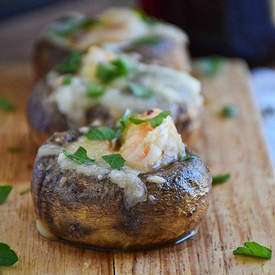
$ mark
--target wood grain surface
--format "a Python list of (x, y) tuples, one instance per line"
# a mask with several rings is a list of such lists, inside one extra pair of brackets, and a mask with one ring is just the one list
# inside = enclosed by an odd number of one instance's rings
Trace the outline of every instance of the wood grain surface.
[[(20, 192), (28, 188), (34, 155), (34, 150), (29, 140), (28, 128), (25, 116), (25, 105), (32, 81), (30, 65), (0, 65), (0, 93), (4, 94), (18, 106), (16, 113), (4, 113), (0, 110), (0, 184), (12, 184), (14, 188), (6, 202), (0, 206), (0, 241), (8, 244), (18, 253), (19, 261), (13, 267), (0, 267), (0, 274), (140, 274), (270, 274), (275, 274), (275, 257), (270, 260), (255, 259), (242, 256), (233, 256), (232, 251), (246, 241), (256, 241), (263, 245), (275, 249), (275, 195), (274, 191), (275, 183), (274, 176), (261, 131), (259, 116), (252, 101), (247, 79), (247, 67), (239, 61), (229, 61), (215, 77), (202, 77), (203, 90), (206, 96), (206, 109), (198, 139), (194, 149), (202, 155), (214, 175), (220, 173), (231, 173), (231, 178), (227, 183), (213, 187), (209, 211), (202, 223), (196, 236), (179, 245), (150, 251), (126, 253), (99, 252), (77, 248), (62, 243), (46, 240), (40, 237), (35, 227), (35, 218), (30, 193), (20, 196)], [(240, 114), (236, 119), (221, 119), (217, 114), (224, 104), (231, 104), (239, 108)], [(19, 153), (7, 153), (8, 146), (23, 146), (23, 151)]]

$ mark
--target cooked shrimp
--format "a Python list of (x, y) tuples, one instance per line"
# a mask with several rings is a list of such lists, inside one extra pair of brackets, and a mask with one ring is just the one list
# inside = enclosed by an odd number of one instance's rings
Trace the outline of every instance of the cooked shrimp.
[[(151, 123), (147, 122), (140, 124), (129, 123), (123, 135), (122, 140), (123, 144), (120, 149), (120, 153), (126, 161), (126, 164), (130, 167), (145, 172), (153, 170), (153, 168), (159, 167), (167, 164), (185, 154), (185, 146), (179, 134), (178, 134), (172, 118), (168, 115), (158, 127), (152, 129)], [(148, 119), (156, 116), (161, 112), (159, 109), (155, 109), (144, 114), (135, 116), (140, 119)]]
[(116, 42), (120, 42), (127, 41), (139, 36), (146, 34), (148, 30), (148, 26), (142, 21), (140, 17), (137, 13), (130, 9), (124, 8), (113, 8), (106, 11), (99, 16), (98, 19), (100, 23), (92, 28), (92, 31), (87, 33), (86, 35), (82, 37), (77, 46), (80, 49), (84, 49), (91, 45), (97, 45), (105, 43)]

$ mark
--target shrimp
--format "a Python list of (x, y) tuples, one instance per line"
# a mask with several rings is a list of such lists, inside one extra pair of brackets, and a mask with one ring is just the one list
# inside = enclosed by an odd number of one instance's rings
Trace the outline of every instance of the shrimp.
[[(137, 125), (130, 122), (124, 132), (122, 138), (122, 145), (119, 152), (126, 161), (127, 166), (140, 171), (145, 172), (151, 171), (155, 168), (158, 168), (166, 165), (184, 155), (185, 155), (185, 145), (182, 141), (181, 137), (178, 133), (171, 117), (168, 115), (158, 127), (152, 129), (151, 123), (147, 122)], [(158, 109), (154, 109), (136, 117), (140, 119), (148, 119), (156, 116), (162, 111)]]

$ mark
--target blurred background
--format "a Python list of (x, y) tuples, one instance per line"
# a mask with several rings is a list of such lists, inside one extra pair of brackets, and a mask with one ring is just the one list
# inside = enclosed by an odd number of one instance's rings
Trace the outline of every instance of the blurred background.
[(274, 68), (275, 60), (275, 0), (168, 0), (141, 0), (137, 1), (131, 0), (73, 0), (0, 0), (0, 63), (21, 62), (30, 62), (34, 43), (40, 30), (48, 23), (66, 13), (70, 11), (79, 11), (91, 15), (98, 13), (108, 7), (113, 6), (137, 6), (143, 8), (148, 14), (165, 20), (181, 27), (188, 33), (190, 40), (189, 48), (192, 56), (196, 57), (216, 55), (244, 59), (249, 64), (251, 72), (250, 77), (252, 89), (258, 106), (261, 112), (265, 128), (265, 133), (275, 164), (275, 72)]

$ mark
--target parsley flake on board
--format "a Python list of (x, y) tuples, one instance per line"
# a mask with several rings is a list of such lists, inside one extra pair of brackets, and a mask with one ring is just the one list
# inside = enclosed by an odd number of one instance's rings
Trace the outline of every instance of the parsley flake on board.
[(66, 37), (72, 36), (77, 30), (85, 30), (89, 29), (93, 26), (98, 23), (98, 21), (94, 19), (90, 18), (74, 18), (67, 21), (68, 22), (61, 23), (56, 25), (55, 28), (54, 32), (58, 35)]
[(6, 200), (9, 194), (13, 188), (11, 185), (4, 185), (0, 186), (0, 204), (4, 203)]
[(65, 76), (62, 82), (62, 85), (69, 86), (67, 85), (71, 85), (72, 81), (72, 76), (70, 75), (66, 75), (68, 76)]
[(105, 155), (101, 157), (112, 167), (112, 168), (120, 170), (124, 165), (125, 164), (125, 160), (123, 158), (120, 154), (111, 154), (109, 155)]
[(18, 257), (15, 252), (11, 249), (10, 248), (7, 244), (3, 243), (0, 242), (0, 266), (10, 266), (17, 262), (18, 261)]
[(266, 259), (270, 259), (272, 255), (272, 250), (255, 242), (245, 242), (244, 245), (246, 247), (239, 247), (235, 250), (233, 252), (234, 255), (243, 255), (247, 256), (258, 257)]
[(135, 69), (130, 63), (122, 59), (115, 59), (110, 62), (106, 63), (100, 63), (97, 67), (96, 76), (101, 82), (105, 84), (109, 83), (115, 79), (124, 76), (126, 76)]
[(224, 174), (213, 176), (212, 179), (212, 184), (221, 184), (225, 182), (229, 179), (231, 175), (227, 173), (228, 174)]
[(21, 191), (20, 194), (21, 196), (26, 194), (30, 192), (31, 190), (30, 186), (29, 188), (25, 188), (27, 189)]
[(152, 118), (143, 120), (144, 119), (140, 119), (132, 117), (129, 118), (130, 121), (135, 124), (139, 124), (147, 122), (150, 122), (152, 127), (154, 128), (158, 127), (167, 116), (170, 115), (170, 111), (164, 111), (162, 112), (156, 116)]
[(75, 153), (71, 154), (69, 153), (64, 149), (63, 151), (64, 155), (73, 161), (79, 164), (90, 164), (94, 162), (94, 160), (88, 157), (86, 149), (81, 146), (80, 146)]
[(0, 94), (0, 109), (6, 112), (14, 112), (16, 110), (16, 106), (8, 100), (5, 96)]
[(215, 76), (222, 68), (225, 62), (224, 59), (218, 56), (212, 56), (210, 57), (202, 58), (199, 63), (199, 67), (200, 69), (205, 75), (210, 76)]
[(90, 129), (88, 133), (85, 134), (86, 137), (91, 140), (111, 140), (118, 137), (121, 133), (121, 130), (114, 130), (108, 127), (104, 126), (96, 128), (94, 128)]
[(233, 118), (238, 116), (238, 112), (239, 113), (237, 108), (233, 106), (229, 105), (225, 105), (220, 112), (221, 117), (226, 118)]
[(95, 84), (96, 83), (89, 83), (88, 85), (87, 83), (86, 90), (86, 94), (91, 97), (96, 98), (104, 95), (105, 91), (105, 88), (103, 86)]
[(79, 51), (73, 51), (59, 64), (54, 67), (54, 70), (60, 73), (76, 73), (81, 65), (82, 63), (82, 59), (83, 53)]
[(23, 147), (21, 146), (11, 146), (7, 148), (7, 151), (11, 153), (18, 153), (23, 151)]
[(134, 83), (130, 83), (129, 86), (130, 91), (135, 95), (135, 96), (144, 98), (148, 98), (152, 97), (153, 94), (152, 91), (148, 89), (141, 85)]

